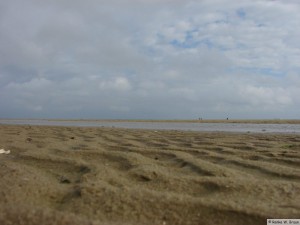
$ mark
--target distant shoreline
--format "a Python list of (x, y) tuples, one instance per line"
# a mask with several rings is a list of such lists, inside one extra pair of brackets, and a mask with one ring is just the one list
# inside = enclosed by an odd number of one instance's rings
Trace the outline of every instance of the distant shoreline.
[(149, 122), (149, 123), (153, 122), (157, 123), (162, 122), (183, 123), (238, 123), (257, 124), (300, 124), (300, 119), (227, 119), (213, 119), (185, 120), (173, 119), (167, 120), (149, 119), (145, 120), (141, 119), (22, 119), (18, 118), (14, 119), (10, 118), (1, 118), (0, 121), (3, 120), (28, 120), (55, 121), (75, 121), (96, 122)]

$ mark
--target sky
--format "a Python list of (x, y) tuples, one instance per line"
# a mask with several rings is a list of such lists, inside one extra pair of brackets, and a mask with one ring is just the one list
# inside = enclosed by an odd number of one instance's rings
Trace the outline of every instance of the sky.
[(82, 119), (220, 119), (228, 118), (245, 119), (300, 119), (300, 1), (296, 0), (141, 0), (42, 0), (0, 0), (0, 118), (49, 118)]

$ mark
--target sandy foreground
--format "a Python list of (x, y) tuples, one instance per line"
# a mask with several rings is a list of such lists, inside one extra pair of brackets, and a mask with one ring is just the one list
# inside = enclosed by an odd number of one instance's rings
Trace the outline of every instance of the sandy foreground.
[(161, 225), (176, 224), (188, 225), (205, 224), (266, 224), (266, 218), (300, 218), (300, 134), (259, 134), (243, 133), (162, 131), (107, 128), (56, 127), (34, 126), (0, 125), (0, 149), (10, 150), (10, 154), (0, 154), (0, 224), (8, 225), (13, 224), (31, 225), (50, 224), (105, 224)]

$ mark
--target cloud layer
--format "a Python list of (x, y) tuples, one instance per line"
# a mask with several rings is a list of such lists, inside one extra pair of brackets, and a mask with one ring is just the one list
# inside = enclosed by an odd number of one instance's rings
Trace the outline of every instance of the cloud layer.
[(0, 1), (0, 117), (37, 118), (102, 118), (141, 119), (226, 118), (299, 118), (300, 112), (300, 44), (299, 40), (300, 2), (291, 0), (255, 0), (251, 1), (219, 0), (186, 1), (172, 0), (81, 1), (77, 0), (46, 1), (26, 0)]

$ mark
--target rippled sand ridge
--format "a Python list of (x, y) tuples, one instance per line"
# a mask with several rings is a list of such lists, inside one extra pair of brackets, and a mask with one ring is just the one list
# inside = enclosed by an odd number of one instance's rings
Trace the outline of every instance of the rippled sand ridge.
[(0, 125), (0, 149), (10, 150), (10, 154), (0, 154), (0, 224), (23, 224), (27, 225), (50, 224), (146, 224), (178, 224), (186, 225), (209, 224), (266, 224), (266, 218), (300, 218), (300, 134), (258, 134), (246, 133), (161, 131), (108, 128), (90, 128), (68, 127)]

